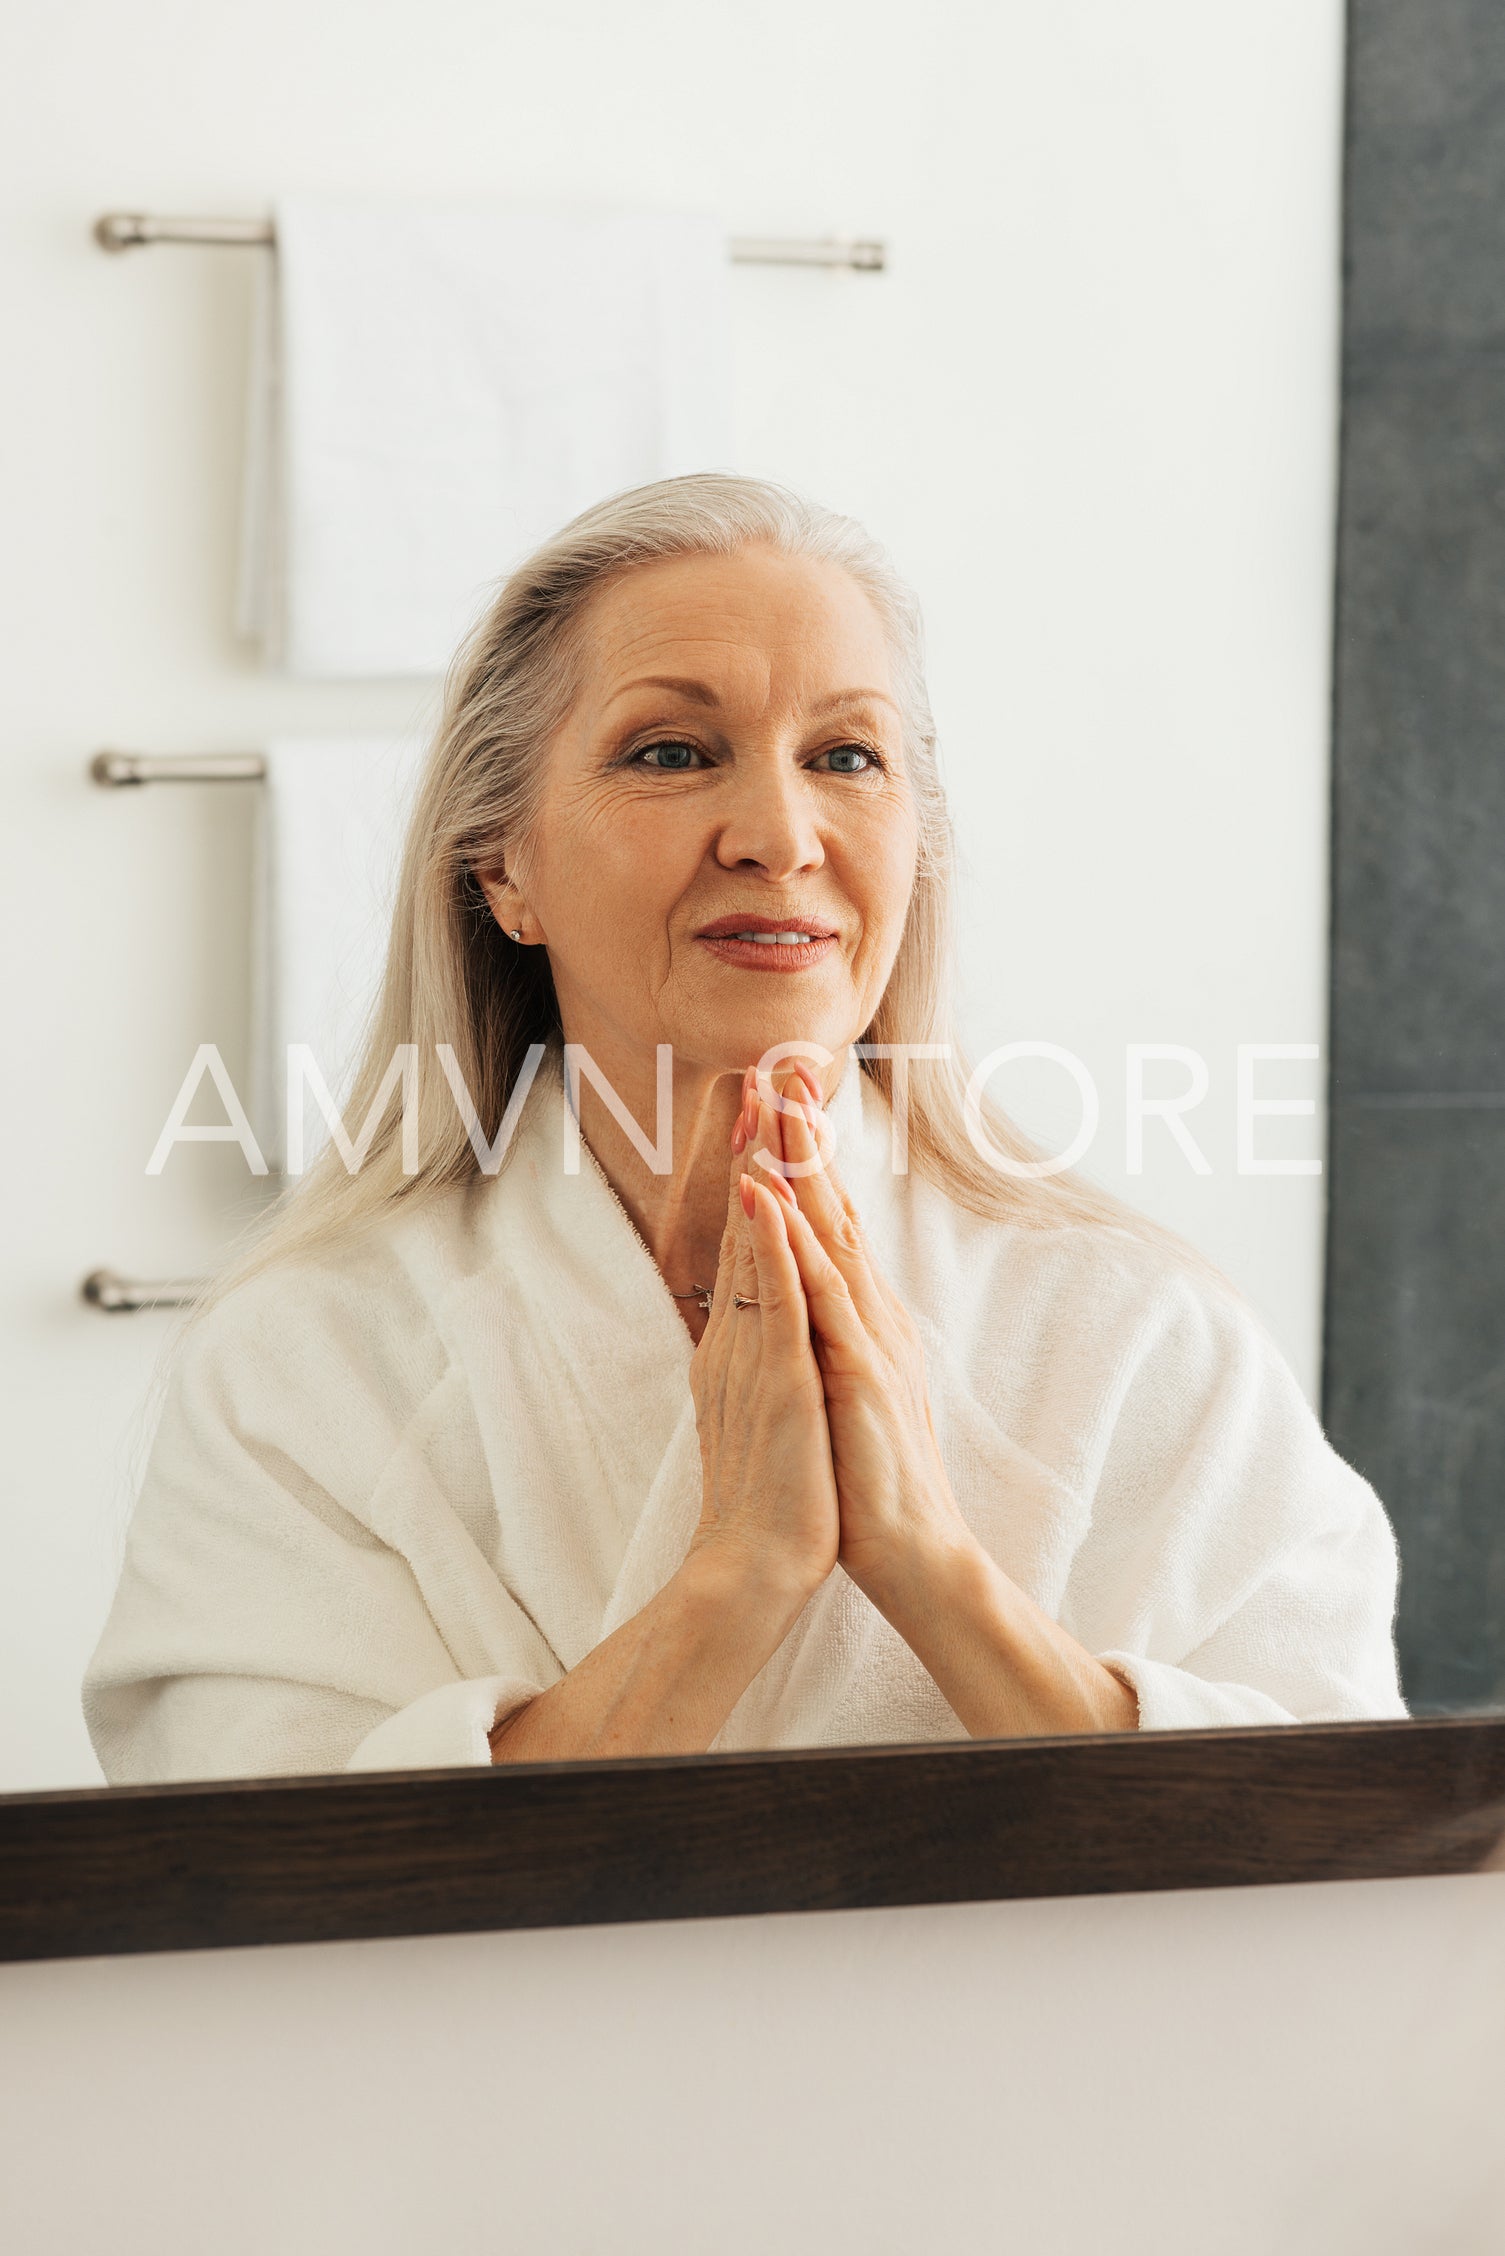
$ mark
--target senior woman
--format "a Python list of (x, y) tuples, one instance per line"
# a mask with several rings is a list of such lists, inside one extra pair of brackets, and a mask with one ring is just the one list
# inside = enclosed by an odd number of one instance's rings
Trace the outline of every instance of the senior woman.
[[(380, 1123), (358, 1170), (331, 1147), (185, 1325), (85, 1707), (106, 1776), (125, 1780), (1397, 1715), (1394, 1538), (1372, 1488), (1330, 1448), (1288, 1367), (1250, 1309), (1186, 1244), (1039, 1158), (999, 1113), (972, 1100), (946, 1028), (951, 856), (912, 597), (858, 526), (761, 481), (702, 474), (624, 493), (576, 520), (514, 573), (457, 660), (408, 835), (386, 972), (352, 1102)], [(418, 1099), (399, 1106), (401, 1045), (416, 1051)]]

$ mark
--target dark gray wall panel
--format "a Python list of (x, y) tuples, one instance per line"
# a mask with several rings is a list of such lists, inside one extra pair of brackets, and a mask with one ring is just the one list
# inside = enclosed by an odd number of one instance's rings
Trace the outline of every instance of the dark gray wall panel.
[(1469, 346), (1505, 338), (1505, 265), (1499, 255), (1505, 230), (1505, 145), (1499, 131), (1505, 97), (1505, 11), (1496, 0), (1350, 0), (1348, 36), (1349, 128), (1346, 153), (1346, 333), (1357, 347), (1394, 337), (1431, 348)]
[(1330, 1164), (1324, 1413), (1334, 1443), (1374, 1481), (1396, 1524), (1402, 1546), (1401, 1653), (1407, 1696), (1418, 1707), (1498, 1705), (1505, 1696), (1505, 9), (1500, 0), (1350, 0), (1345, 180), (1343, 412), (1334, 683)]
[(1398, 1635), (1404, 1689), (1416, 1712), (1496, 1705), (1505, 1697), (1505, 1328), (1501, 1324), (1502, 1248), (1505, 1244), (1505, 1108), (1382, 1106), (1345, 1106), (1334, 1122), (1330, 1192), (1333, 1226), (1327, 1291), (1332, 1336), (1325, 1419), (1335, 1447), (1373, 1482), (1396, 1526), (1402, 1561)]
[(1345, 390), (1335, 793), (1333, 1074), (1337, 1087), (1361, 1090), (1505, 1089), (1505, 427), (1505, 355), (1418, 355), (1405, 351), (1382, 363), (1368, 354), (1350, 362)]

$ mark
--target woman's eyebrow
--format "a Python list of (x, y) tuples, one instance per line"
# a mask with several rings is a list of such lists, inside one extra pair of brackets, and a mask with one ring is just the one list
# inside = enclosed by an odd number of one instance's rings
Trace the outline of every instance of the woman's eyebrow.
[(854, 688), (841, 690), (815, 702), (810, 709), (812, 713), (819, 713), (836, 706), (851, 705), (867, 702), (881, 702), (890, 705), (896, 713), (900, 711), (897, 701), (887, 693), (873, 688)]
[(694, 702), (709, 706), (718, 705), (719, 697), (711, 686), (701, 681), (683, 677), (654, 676), (639, 678), (623, 686), (606, 701), (610, 704), (635, 690), (646, 687), (665, 689), (677, 692)]
[[(697, 703), (711, 707), (717, 706), (720, 700), (712, 686), (702, 681), (685, 677), (652, 676), (638, 678), (618, 689), (606, 703), (612, 703), (638, 689), (649, 687), (674, 691)], [(872, 688), (852, 688), (837, 691), (815, 702), (810, 709), (812, 713), (820, 713), (837, 706), (853, 705), (865, 702), (884, 702), (899, 711), (897, 703), (888, 693)]]

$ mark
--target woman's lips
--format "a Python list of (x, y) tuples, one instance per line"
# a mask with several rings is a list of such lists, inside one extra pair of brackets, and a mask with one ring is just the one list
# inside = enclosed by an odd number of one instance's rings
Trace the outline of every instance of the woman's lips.
[(750, 972), (803, 972), (829, 955), (837, 943), (837, 934), (827, 925), (776, 925), (772, 916), (722, 917), (694, 937), (724, 963), (733, 963)]
[(818, 963), (839, 944), (834, 934), (805, 935), (795, 938), (786, 931), (761, 932), (746, 928), (740, 933), (704, 933), (696, 936), (699, 944), (726, 963), (761, 972), (797, 972)]

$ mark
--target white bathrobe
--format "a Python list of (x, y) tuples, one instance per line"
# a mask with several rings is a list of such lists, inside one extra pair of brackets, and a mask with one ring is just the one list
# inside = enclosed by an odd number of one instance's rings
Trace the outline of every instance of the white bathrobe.
[[(338, 1257), (273, 1269), (235, 1289), (190, 1335), (174, 1372), (132, 1522), (121, 1583), (84, 1687), (88, 1728), (111, 1782), (488, 1763), (488, 1730), (511, 1709), (553, 1683), (654, 1596), (681, 1562), (700, 1511), (700, 1465), (688, 1379), (692, 1344), (663, 1278), (586, 1147), (566, 1173), (563, 1081), (551, 1057), (535, 1082), (501, 1172), (444, 1192)], [(920, 1325), (937, 1434), (959, 1506), (983, 1546), (1028, 1595), (1137, 1689), (1141, 1729), (1401, 1716), (1392, 1629), (1397, 1573), (1394, 1535), (1371, 1486), (1330, 1447), (1292, 1372), (1252, 1310), (1130, 1233), (1104, 1228), (1026, 1229), (973, 1217), (916, 1174), (893, 1173), (888, 1107), (852, 1063), (830, 1107), (837, 1158), (878, 1258)], [(738, 1702), (712, 1745), (740, 1749), (965, 1738), (965, 1729), (908, 1647), (838, 1567)]]

